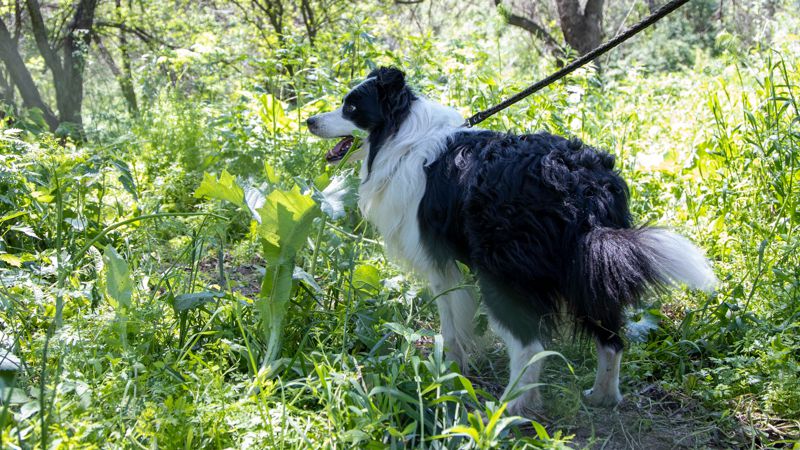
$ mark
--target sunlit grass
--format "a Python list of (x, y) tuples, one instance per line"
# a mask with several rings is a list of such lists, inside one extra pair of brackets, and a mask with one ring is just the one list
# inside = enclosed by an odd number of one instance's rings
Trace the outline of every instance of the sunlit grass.
[[(123, 133), (98, 126), (95, 140), (77, 147), (31, 133), (5, 131), (0, 140), (0, 319), (3, 344), (19, 357), (22, 366), (0, 416), (3, 448), (104, 448), (432, 448), (549, 447), (602, 441), (600, 424), (611, 414), (625, 427), (635, 422), (656, 436), (698, 431), (697, 446), (762, 446), (797, 435), (800, 405), (797, 325), (800, 319), (799, 146), (797, 41), (782, 35), (780, 49), (697, 56), (694, 67), (667, 73), (610, 64), (601, 71), (586, 70), (488, 121), (486, 127), (517, 132), (545, 129), (575, 136), (614, 153), (632, 191), (632, 207), (638, 221), (677, 228), (705, 248), (722, 283), (713, 296), (682, 292), (647, 300), (657, 327), (639, 342), (630, 342), (622, 382), (630, 403), (615, 411), (594, 413), (579, 404), (580, 390), (590, 384), (594, 364), (588, 349), (564, 336), (553, 345), (571, 363), (550, 362), (545, 378), (546, 412), (534, 421), (503, 418), (499, 396), (507, 374), (503, 352), (488, 331), (469, 378), (445, 361), (431, 297), (414, 278), (385, 260), (379, 237), (361, 220), (350, 198), (342, 217), (319, 214), (285, 263), (295, 277), (282, 291), (281, 347), (275, 355), (258, 308), (275, 297), (258, 295), (264, 277), (272, 268), (262, 232), (247, 208), (194, 197), (205, 173), (230, 172), (242, 188), (313, 195), (315, 209), (325, 201), (319, 192), (338, 174), (356, 184), (351, 171), (324, 167), (325, 144), (304, 133), (302, 118), (335, 104), (352, 79), (367, 71), (367, 61), (403, 66), (419, 90), (468, 114), (486, 107), (550, 69), (546, 60), (532, 69), (473, 41), (432, 42), (430, 37), (411, 37), (393, 52), (374, 39), (364, 23), (353, 23), (351, 33), (325, 45), (337, 49), (335, 62), (289, 76), (277, 69), (245, 86), (243, 81), (192, 97), (167, 88), (150, 96), (142, 117), (127, 124)], [(124, 261), (130, 273), (130, 304), (123, 307), (109, 280), (109, 261)], [(266, 85), (295, 89), (284, 98), (266, 93)], [(63, 306), (63, 327), (55, 328), (58, 305)], [(676, 410), (689, 419), (676, 425), (671, 420)], [(102, 260), (108, 245), (120, 258)]]

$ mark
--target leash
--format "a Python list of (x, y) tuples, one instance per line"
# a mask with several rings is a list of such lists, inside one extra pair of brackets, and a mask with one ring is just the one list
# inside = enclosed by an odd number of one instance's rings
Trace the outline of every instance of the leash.
[(481, 111), (468, 118), (462, 126), (470, 128), (499, 112), (555, 82), (622, 43), (690, 1), (691, 0), (672, 0), (644, 19), (595, 49), (575, 60), (563, 68), (547, 77), (531, 85), (522, 91), (491, 108)]

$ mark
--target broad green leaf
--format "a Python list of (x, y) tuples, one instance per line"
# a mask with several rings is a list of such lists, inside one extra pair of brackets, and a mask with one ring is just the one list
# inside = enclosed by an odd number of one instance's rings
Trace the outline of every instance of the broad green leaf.
[(477, 430), (463, 425), (459, 425), (452, 427), (445, 432), (451, 435), (461, 435), (470, 437), (473, 441), (477, 442), (479, 439), (479, 435)]
[(12, 254), (4, 253), (0, 253), (0, 261), (15, 267), (21, 267), (25, 263), (35, 261), (37, 261), (37, 257), (28, 253)]
[(308, 196), (304, 195), (296, 187), (288, 191), (275, 190), (268, 195), (262, 207), (257, 210), (261, 220), (256, 232), (261, 239), (264, 256), (268, 264), (256, 306), (262, 318), (262, 330), (267, 341), (266, 362), (278, 357), (283, 321), (291, 294), (295, 256), (305, 243), (315, 218), (319, 212), (315, 202)]
[(228, 201), (240, 207), (244, 205), (244, 191), (237, 185), (234, 177), (224, 169), (218, 180), (208, 173), (204, 173), (203, 179), (200, 185), (194, 193), (194, 198), (207, 198)]
[(387, 322), (383, 326), (390, 331), (403, 337), (408, 343), (415, 343), (424, 336), (429, 337), (434, 336), (434, 332), (430, 330), (415, 330), (402, 324), (394, 322)]
[(4, 216), (0, 217), (0, 223), (28, 214), (28, 212), (24, 211), (15, 211), (17, 212), (10, 213)]
[(33, 229), (29, 226), (14, 225), (14, 226), (9, 227), (9, 231), (10, 230), (22, 233), (28, 236), (36, 239), (40, 239), (40, 237), (35, 233)]
[(18, 256), (10, 254), (4, 253), (0, 255), (0, 261), (1, 261), (9, 265), (17, 268), (21, 267), (22, 261)]
[(507, 403), (503, 403), (492, 415), (486, 425), (487, 432), (491, 433), (496, 425), (498, 421), (501, 417), (507, 406)]
[(205, 291), (201, 292), (188, 294), (182, 294), (175, 297), (173, 304), (175, 310), (179, 312), (194, 309), (207, 303), (215, 302), (214, 300), (223, 296), (224, 294), (220, 292)]
[(258, 234), (263, 240), (265, 257), (270, 264), (282, 264), (294, 259), (295, 254), (303, 245), (312, 225), (313, 218), (317, 215), (318, 211), (316, 204), (311, 197), (302, 194), (296, 186), (292, 190), (288, 191), (275, 190), (268, 195), (263, 206), (257, 210), (262, 222), (257, 229)]
[(16, 420), (25, 420), (29, 418), (38, 413), (39, 413), (40, 409), (41, 403), (39, 399), (34, 399), (29, 402), (22, 405), (20, 409), (19, 415), (15, 415), (15, 418), (19, 418)]
[(632, 319), (628, 322), (626, 327), (627, 331), (627, 336), (631, 341), (638, 342), (642, 342), (646, 341), (648, 336), (651, 331), (658, 329), (660, 320), (659, 317), (645, 310), (641, 312), (636, 320)]
[(261, 291), (255, 305), (261, 316), (263, 332), (267, 342), (267, 348), (265, 354), (265, 362), (273, 361), (279, 355), (282, 333), (282, 326), (291, 294), (293, 265), (283, 264), (268, 267), (262, 282)]
[(14, 354), (4, 348), (0, 348), (0, 372), (16, 372), (20, 370), (20, 359)]
[(396, 388), (384, 386), (377, 386), (372, 389), (369, 393), (369, 397), (372, 397), (378, 394), (386, 394), (390, 396), (406, 402), (412, 405), (418, 404), (418, 399), (415, 398), (404, 392), (403, 392)]
[(405, 326), (399, 323), (392, 322), (384, 323), (384, 327), (394, 333), (404, 337), (407, 342), (414, 342), (418, 341), (422, 336), (411, 328)]
[[(362, 448), (362, 446), (356, 445), (369, 440), (370, 435), (362, 430), (355, 429), (351, 429), (341, 433), (337, 438), (353, 446), (348, 448)], [(391, 435), (391, 428), (389, 431)], [(398, 436), (401, 438), (403, 436)]]
[(294, 267), (293, 275), (293, 279), (295, 280), (304, 282), (308, 286), (313, 289), (316, 293), (321, 294), (324, 292), (312, 275), (305, 271), (300, 267)]
[(372, 265), (362, 264), (357, 266), (353, 274), (353, 278), (352, 285), (357, 289), (372, 294), (379, 292), (381, 287), (380, 279), (381, 281), (380, 271)]
[(259, 103), (258, 114), (265, 126), (271, 129), (280, 129), (292, 123), (292, 120), (286, 116), (284, 104), (279, 100), (275, 99), (271, 94), (260, 94), (256, 99)]
[[(472, 428), (482, 433), (485, 427), (483, 415), (479, 414), (477, 413), (468, 413), (468, 421)], [(486, 405), (487, 409), (491, 404), (487, 403)]]
[(332, 179), (324, 190), (315, 193), (315, 199), (319, 202), (322, 212), (334, 220), (344, 217), (345, 213), (345, 208), (355, 205), (357, 196), (356, 194), (358, 181), (355, 177), (343, 175), (337, 175)]
[(543, 440), (545, 441), (550, 439), (550, 437), (545, 428), (539, 423), (535, 421), (531, 421), (530, 423), (534, 428), (539, 439)]
[(120, 159), (111, 159), (110, 162), (120, 173), (118, 179), (124, 188), (134, 199), (138, 201), (138, 193), (135, 181), (128, 165), (126, 162)]
[(244, 201), (254, 220), (260, 224), (261, 222), (261, 218), (257, 210), (263, 206), (266, 200), (262, 192), (258, 189), (254, 187), (249, 187), (245, 190), (244, 197)]
[(117, 252), (110, 244), (105, 249), (103, 259), (105, 266), (105, 285), (106, 293), (114, 302), (116, 307), (118, 305), (124, 308), (129, 308), (131, 303), (133, 284), (128, 264)]
[(461, 398), (454, 395), (440, 395), (435, 398), (429, 401), (428, 404), (432, 406), (447, 402), (456, 403), (461, 403)]
[(80, 216), (76, 218), (69, 218), (71, 217), (64, 218), (64, 221), (70, 225), (74, 230), (79, 232), (84, 231), (88, 224), (88, 220), (84, 217)]
[(464, 388), (467, 392), (470, 398), (476, 403), (478, 403), (478, 399), (473, 386), (470, 380), (463, 376), (459, 375), (458, 378)]
[(276, 173), (273, 167), (265, 161), (264, 164), (264, 171), (268, 182), (273, 185), (277, 184), (280, 180), (280, 177)]
[(330, 184), (331, 180), (331, 172), (322, 172), (313, 179), (313, 185), (318, 189), (326, 189), (329, 184)]
[(403, 436), (407, 436), (414, 432), (417, 427), (417, 421), (413, 420), (403, 429), (402, 434)]
[(50, 203), (56, 198), (48, 191), (43, 188), (39, 188), (42, 190), (34, 190), (30, 192), (30, 196), (37, 201), (41, 203)]
[(18, 388), (2, 387), (0, 390), (0, 398), (4, 401), (8, 399), (9, 404), (22, 404), (33, 400), (26, 394), (25, 390)]

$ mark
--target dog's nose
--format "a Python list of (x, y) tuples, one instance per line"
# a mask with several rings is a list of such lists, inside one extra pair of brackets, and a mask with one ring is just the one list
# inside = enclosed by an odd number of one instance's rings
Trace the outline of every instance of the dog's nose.
[(309, 117), (306, 121), (307, 127), (311, 128), (312, 127), (315, 125), (318, 119), (317, 116), (311, 116), (313, 117)]

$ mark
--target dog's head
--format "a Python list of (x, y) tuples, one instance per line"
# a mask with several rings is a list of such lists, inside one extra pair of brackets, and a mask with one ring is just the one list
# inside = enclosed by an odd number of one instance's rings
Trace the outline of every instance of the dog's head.
[[(354, 142), (353, 136), (362, 132), (367, 134), (368, 153), (367, 158), (367, 170), (371, 171), (373, 161), (387, 139), (396, 133), (404, 119), (408, 116), (412, 104), (416, 97), (410, 88), (406, 85), (404, 73), (398, 69), (382, 67), (372, 71), (365, 80), (355, 87), (344, 97), (342, 106), (334, 111), (313, 116), (307, 120), (308, 129), (314, 134), (324, 138), (343, 138), (326, 155), (326, 160), (331, 163), (339, 161), (347, 154)], [(363, 159), (362, 148), (351, 155), (356, 158)]]

